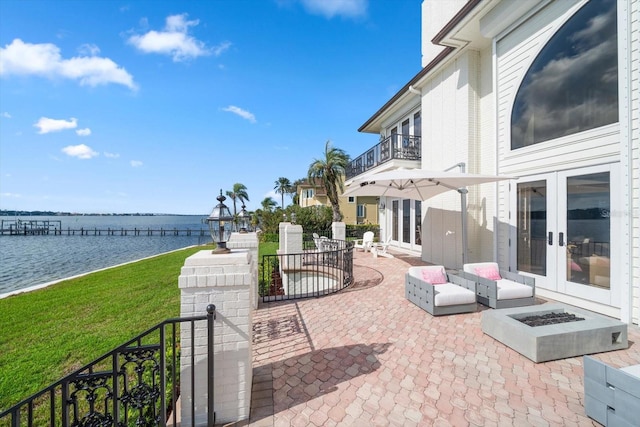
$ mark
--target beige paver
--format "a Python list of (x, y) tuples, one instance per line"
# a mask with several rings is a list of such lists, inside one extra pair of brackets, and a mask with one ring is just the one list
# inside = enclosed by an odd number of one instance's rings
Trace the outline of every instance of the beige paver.
[[(394, 426), (423, 425), (454, 426), (515, 425), (598, 425), (584, 414), (583, 370), (581, 357), (536, 364), (481, 332), (481, 307), (476, 313), (434, 317), (404, 299), (404, 274), (409, 266), (423, 264), (418, 258), (398, 254), (393, 258), (374, 258), (368, 253), (356, 252), (354, 262), (355, 283), (352, 288), (334, 295), (312, 299), (262, 304), (254, 315), (254, 379), (251, 417), (248, 424), (252, 426), (352, 426)], [(629, 349), (599, 354), (597, 358), (618, 367), (640, 363), (640, 347), (632, 344)], [(640, 343), (640, 329), (633, 325), (628, 328), (629, 342)]]

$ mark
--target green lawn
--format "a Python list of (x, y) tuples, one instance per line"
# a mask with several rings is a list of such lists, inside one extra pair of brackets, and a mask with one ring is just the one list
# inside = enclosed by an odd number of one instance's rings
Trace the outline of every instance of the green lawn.
[(56, 381), (66, 374), (84, 365), (165, 319), (179, 316), (180, 304), (180, 293), (177, 283), (185, 258), (207, 247), (185, 249), (58, 283), (47, 288), (6, 298), (0, 300), (0, 411), (5, 410), (14, 404)]

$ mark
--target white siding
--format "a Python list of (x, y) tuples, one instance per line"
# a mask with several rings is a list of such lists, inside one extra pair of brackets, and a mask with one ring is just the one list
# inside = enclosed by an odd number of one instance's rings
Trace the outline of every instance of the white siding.
[[(623, 180), (611, 188), (622, 195), (629, 218), (621, 220), (623, 236), (630, 236), (622, 245), (619, 252), (624, 258), (621, 263), (622, 273), (620, 301), (623, 307), (621, 316), (629, 315), (629, 304), (633, 322), (638, 323), (640, 316), (640, 91), (640, 0), (618, 1), (619, 15), (620, 101), (620, 123), (615, 124), (519, 149), (511, 153), (510, 146), (511, 110), (518, 89), (526, 71), (551, 37), (584, 2), (554, 1), (496, 41), (496, 124), (498, 173), (507, 175), (524, 176), (601, 164), (615, 164), (620, 167)], [(509, 217), (510, 195), (506, 189), (499, 188), (498, 213), (499, 224), (497, 240), (498, 261), (503, 265), (509, 265)], [(611, 300), (618, 299), (617, 292)]]
[[(584, 2), (561, 2), (551, 3), (497, 42), (497, 124), (499, 173), (507, 175), (522, 176), (619, 161), (620, 151), (619, 136), (619, 126), (616, 124), (520, 149), (515, 152), (510, 152), (510, 139), (511, 111), (517, 91), (528, 68), (551, 37)], [(498, 210), (501, 226), (498, 232), (498, 261), (505, 265), (509, 265), (509, 226), (509, 192), (503, 191), (500, 198)]]
[(631, 178), (632, 184), (631, 211), (632, 265), (631, 278), (633, 297), (633, 322), (639, 325), (640, 321), (640, 0), (632, 0), (630, 6), (630, 24), (631, 28), (630, 47), (630, 65), (631, 109), (630, 115), (631, 121), (630, 137), (631, 157)]

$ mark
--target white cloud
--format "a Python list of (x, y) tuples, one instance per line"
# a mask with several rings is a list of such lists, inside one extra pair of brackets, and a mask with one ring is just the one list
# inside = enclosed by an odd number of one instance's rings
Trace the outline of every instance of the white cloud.
[(219, 56), (231, 47), (232, 43), (227, 41), (225, 41), (214, 47), (211, 49), (215, 57)]
[(226, 42), (217, 47), (210, 49), (201, 41), (188, 34), (190, 27), (198, 26), (199, 20), (187, 20), (187, 14), (167, 16), (164, 30), (160, 31), (151, 30), (141, 35), (133, 35), (128, 40), (129, 43), (144, 53), (154, 53), (170, 55), (174, 62), (178, 62), (212, 54), (217, 56), (229, 48), (230, 43)]
[(60, 131), (67, 129), (73, 129), (77, 127), (77, 119), (72, 117), (69, 121), (62, 119), (54, 119), (42, 117), (33, 125), (39, 129), (38, 133), (43, 134)]
[(62, 151), (69, 156), (74, 157), (81, 159), (90, 159), (99, 155), (99, 154), (83, 143), (79, 145), (63, 147)]
[(108, 158), (113, 158), (113, 159), (121, 157), (120, 156), (120, 155), (116, 153), (104, 152), (104, 156)]
[(82, 137), (91, 135), (91, 130), (88, 128), (83, 128), (85, 129), (80, 129), (76, 130), (76, 134), (79, 136), (83, 136)]
[[(81, 56), (65, 59), (61, 58), (60, 50), (56, 45), (49, 43), (34, 44), (26, 43), (19, 39), (15, 39), (4, 48), (0, 48), (0, 76), (19, 75), (32, 75), (50, 78), (65, 78), (78, 81), (80, 85), (97, 86), (112, 83), (121, 84), (134, 90), (138, 88), (129, 73), (110, 59), (94, 56)], [(90, 47), (89, 52), (96, 52), (97, 47)]]
[(21, 198), (22, 196), (21, 194), (15, 193), (11, 193), (8, 192), (4, 193), (0, 193), (1, 198), (2, 197), (11, 198)]
[(255, 115), (239, 107), (232, 105), (222, 109), (223, 111), (230, 112), (239, 116), (251, 122), (252, 123), (256, 123)]
[(129, 162), (132, 167), (139, 167), (143, 166), (143, 161), (133, 160)]
[(11, 114), (7, 112), (4, 112), (0, 115), (4, 118), (5, 118), (9, 119), (12, 118)]
[(368, 6), (368, 0), (301, 0), (302, 4), (309, 13), (322, 15), (328, 18), (332, 18), (335, 16), (340, 16), (352, 18), (363, 16), (366, 14)]
[(98, 46), (93, 44), (82, 44), (78, 49), (78, 51), (81, 55), (86, 56), (95, 56), (99, 54), (100, 50)]

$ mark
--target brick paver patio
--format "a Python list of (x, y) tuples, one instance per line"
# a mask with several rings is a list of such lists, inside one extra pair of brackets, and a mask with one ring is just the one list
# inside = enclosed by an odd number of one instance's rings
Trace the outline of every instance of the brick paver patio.
[[(321, 298), (264, 304), (254, 313), (254, 377), (250, 426), (400, 426), (423, 425), (450, 426), (547, 426), (572, 426), (599, 425), (584, 415), (584, 405), (582, 357), (536, 364), (481, 332), (481, 307), (476, 313), (434, 317), (404, 299), (404, 275), (410, 264), (422, 264), (419, 259), (399, 254), (392, 259), (357, 252), (354, 261), (355, 284), (351, 289)], [(597, 358), (618, 367), (640, 363), (640, 328), (631, 325), (628, 330), (630, 349), (599, 354)]]

